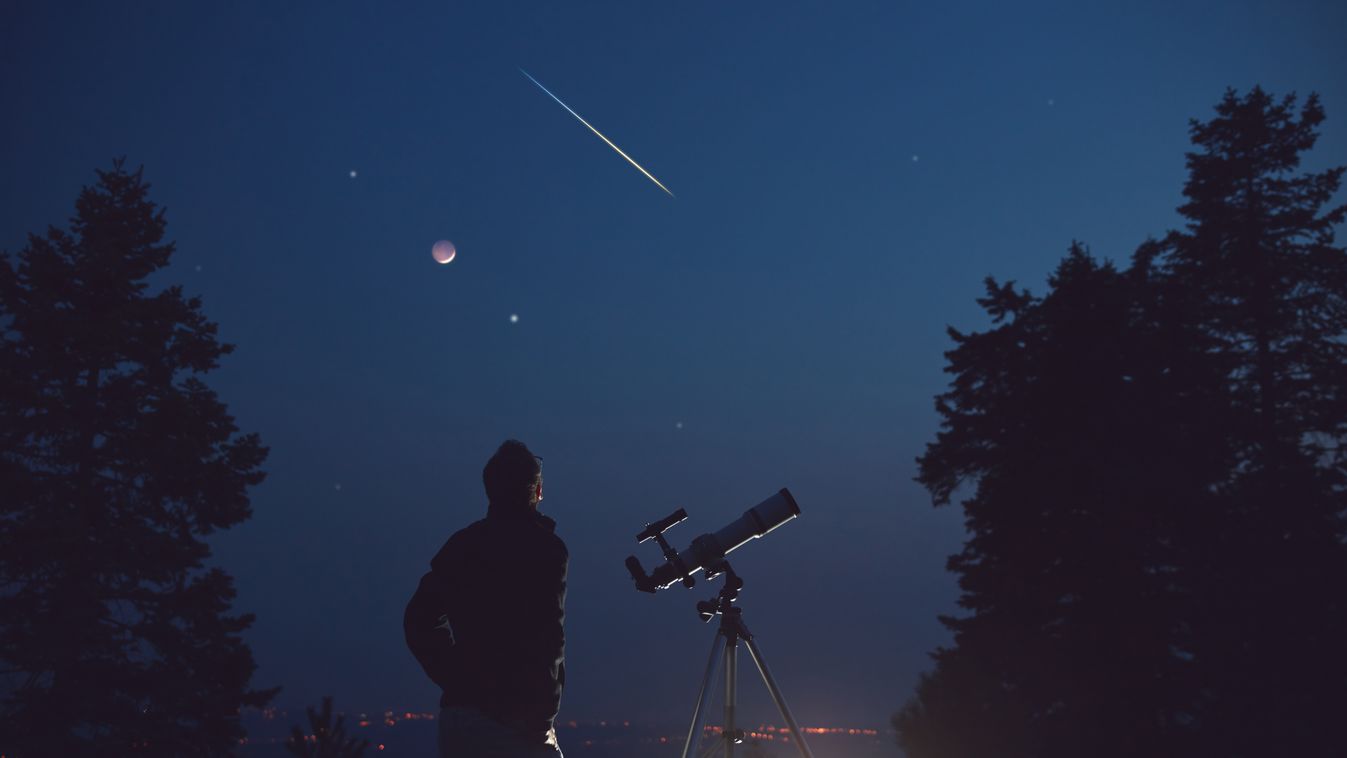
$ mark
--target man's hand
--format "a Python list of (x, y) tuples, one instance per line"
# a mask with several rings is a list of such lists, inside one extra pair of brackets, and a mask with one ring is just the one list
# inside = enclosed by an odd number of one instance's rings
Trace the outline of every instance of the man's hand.
[(456, 639), (451, 625), (448, 618), (447, 614), (443, 614), (439, 617), (438, 622), (433, 628), (435, 630), (443, 629), (448, 633), (450, 646), (456, 644)]

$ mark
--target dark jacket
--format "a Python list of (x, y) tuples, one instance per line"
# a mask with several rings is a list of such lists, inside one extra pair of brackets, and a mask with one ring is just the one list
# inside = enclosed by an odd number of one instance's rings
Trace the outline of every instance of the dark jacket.
[(565, 678), (563, 629), (568, 553), (564, 542), (554, 534), (555, 522), (531, 509), (504, 509), (492, 504), (486, 517), (453, 534), (431, 562), (432, 571), (424, 575), (403, 616), (407, 644), (430, 678), (444, 690), (440, 705), (474, 707), (536, 739), (543, 740), (557, 713)]

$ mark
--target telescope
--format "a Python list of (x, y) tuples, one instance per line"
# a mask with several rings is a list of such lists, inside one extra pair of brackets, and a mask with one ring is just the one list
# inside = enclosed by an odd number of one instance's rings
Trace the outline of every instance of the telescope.
[(789, 490), (783, 488), (777, 493), (747, 510), (738, 518), (716, 532), (703, 534), (694, 539), (689, 547), (681, 552), (673, 550), (664, 537), (664, 532), (687, 518), (687, 512), (681, 508), (663, 519), (648, 524), (636, 537), (638, 545), (654, 538), (663, 550), (665, 562), (648, 575), (635, 555), (626, 558), (626, 566), (640, 591), (651, 593), (667, 588), (680, 581), (687, 587), (693, 586), (695, 572), (705, 568), (708, 578), (717, 575), (726, 555), (753, 539), (763, 536), (801, 514), (799, 507)]
[(685, 551), (678, 552), (671, 548), (663, 533), (688, 517), (682, 508), (659, 520), (648, 524), (636, 537), (638, 544), (655, 539), (663, 551), (665, 562), (648, 575), (634, 554), (625, 563), (639, 590), (652, 594), (680, 581), (689, 589), (694, 583), (693, 573), (704, 569), (708, 580), (723, 573), (726, 578), (716, 598), (697, 604), (697, 613), (704, 623), (719, 615), (720, 622), (705, 672), (681, 758), (691, 758), (699, 753), (710, 698), (709, 693), (718, 666), (723, 666), (725, 674), (724, 723), (716, 738), (720, 743), (702, 755), (721, 750), (724, 758), (735, 758), (738, 745), (744, 741), (746, 732), (736, 726), (737, 658), (741, 641), (745, 645), (785, 722), (801, 758), (813, 758), (804, 737), (770, 671), (754, 636), (743, 621), (742, 609), (735, 605), (744, 582), (729, 564), (726, 555), (750, 541), (764, 535), (800, 515), (800, 508), (789, 491), (783, 488), (716, 532), (699, 535)]

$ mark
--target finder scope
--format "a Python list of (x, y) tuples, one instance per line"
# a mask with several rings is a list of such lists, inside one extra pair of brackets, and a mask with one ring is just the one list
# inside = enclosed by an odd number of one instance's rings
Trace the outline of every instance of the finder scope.
[(662, 533), (688, 517), (683, 508), (660, 520), (648, 524), (636, 537), (638, 544), (654, 539), (658, 542), (665, 556), (665, 562), (648, 575), (634, 554), (626, 559), (626, 565), (634, 580), (638, 590), (651, 593), (664, 589), (679, 581), (689, 588), (694, 584), (693, 574), (704, 567), (710, 576), (715, 574), (715, 567), (729, 553), (751, 540), (764, 535), (799, 515), (800, 508), (788, 490), (784, 489), (744, 512), (741, 516), (718, 531), (697, 536), (686, 550), (677, 552), (670, 548)]

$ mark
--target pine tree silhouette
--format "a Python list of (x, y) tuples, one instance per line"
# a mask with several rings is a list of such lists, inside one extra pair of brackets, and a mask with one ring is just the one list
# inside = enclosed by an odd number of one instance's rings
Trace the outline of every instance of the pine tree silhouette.
[(1221, 495), (1205, 515), (1205, 530), (1189, 535), (1192, 652), (1204, 693), (1198, 711), (1205, 745), (1225, 756), (1310, 755), (1341, 738), (1337, 724), (1347, 697), (1347, 386), (1347, 251), (1334, 244), (1334, 227), (1347, 218), (1347, 205), (1324, 209), (1339, 188), (1344, 167), (1296, 175), (1302, 154), (1313, 147), (1325, 115), (1316, 95), (1308, 97), (1297, 115), (1295, 95), (1276, 100), (1257, 86), (1244, 97), (1228, 90), (1210, 122), (1191, 122), (1192, 142), (1201, 149), (1187, 155), (1189, 178), (1184, 189), (1186, 230), (1169, 234), (1158, 264), (1188, 316), (1210, 338), (1205, 357), (1219, 366), (1228, 419), (1224, 443), (1234, 464), (1212, 485)]
[(1343, 169), (1290, 177), (1324, 117), (1313, 95), (1295, 119), (1293, 96), (1277, 102), (1257, 88), (1244, 99), (1228, 91), (1211, 122), (1191, 124), (1197, 152), (1188, 154), (1187, 229), (1141, 245), (1124, 272), (1099, 264), (1075, 245), (1039, 298), (990, 281), (983, 304), (995, 328), (967, 335), (952, 330), (951, 389), (936, 400), (943, 428), (919, 461), (921, 481), (941, 506), (962, 495), (970, 537), (948, 567), (960, 577), (962, 616), (942, 618), (955, 643), (934, 653), (935, 669), (920, 679), (915, 696), (893, 719), (909, 756), (1228, 756), (1319, 755), (1338, 738), (1336, 724), (1347, 690), (1347, 452), (1347, 254), (1332, 241), (1347, 209), (1322, 210), (1338, 188)]
[(1153, 498), (1159, 488), (1150, 477), (1169, 463), (1179, 439), (1157, 439), (1156, 373), (1143, 358), (1154, 335), (1136, 295), (1141, 278), (1095, 261), (1080, 244), (1073, 244), (1041, 299), (989, 280), (981, 304), (998, 326), (986, 332), (966, 335), (950, 330), (957, 347), (948, 354), (953, 387), (936, 402), (944, 421), (940, 435), (920, 460), (920, 478), (939, 504), (948, 503), (966, 480), (976, 480), (976, 491), (963, 503), (971, 535), (962, 552), (950, 559), (949, 568), (960, 575), (961, 606), (972, 615), (940, 619), (954, 632), (955, 645), (935, 652), (936, 670), (921, 680), (916, 698), (895, 718), (903, 748), (912, 756), (1164, 755), (1174, 736), (1173, 694), (1184, 665), (1170, 654), (1169, 641), (1177, 621), (1163, 589), (1174, 557), (1156, 532), (1163, 527), (1168, 497)]
[(168, 265), (174, 247), (164, 239), (164, 212), (148, 199), (149, 185), (118, 161), (79, 194), (69, 231), (52, 228), (42, 237), (32, 235), (15, 259), (0, 255), (0, 493), (0, 680), (6, 693), (0, 703), (0, 751), (20, 755), (213, 755), (225, 753), (243, 736), (239, 709), (266, 704), (276, 691), (248, 689), (255, 662), (239, 635), (253, 618), (228, 612), (234, 593), (230, 576), (204, 564), (211, 551), (201, 537), (249, 518), (247, 488), (260, 482), (266, 450), (255, 435), (240, 435), (226, 408), (200, 378), (233, 348), (220, 343), (197, 298), (187, 298), (176, 285), (151, 292), (146, 278)]
[(332, 696), (323, 697), (321, 713), (310, 707), (305, 708), (311, 732), (307, 733), (298, 725), (293, 726), (291, 735), (285, 742), (286, 749), (290, 754), (304, 758), (360, 758), (369, 744), (368, 740), (347, 737), (344, 728), (344, 717), (339, 714), (333, 722)]

